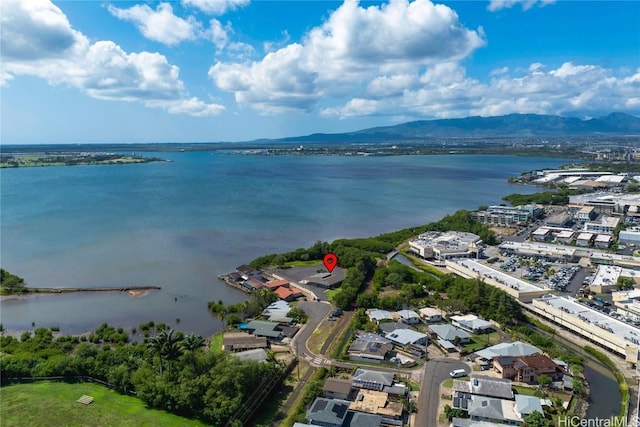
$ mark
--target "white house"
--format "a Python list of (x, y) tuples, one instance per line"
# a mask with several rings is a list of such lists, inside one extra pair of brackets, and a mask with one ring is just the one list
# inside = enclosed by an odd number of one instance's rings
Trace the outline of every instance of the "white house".
[(395, 345), (406, 346), (410, 344), (419, 345), (423, 345), (423, 346), (427, 344), (427, 335), (410, 329), (397, 329), (389, 333), (385, 337), (392, 341)]
[(482, 333), (494, 329), (493, 325), (488, 321), (481, 319), (474, 315), (470, 314), (466, 315), (450, 316), (453, 325), (461, 328), (467, 331), (474, 333)]
[(425, 321), (430, 323), (433, 322), (442, 322), (442, 310), (437, 308), (431, 307), (426, 307), (418, 310), (421, 318)]
[(397, 316), (398, 315), (401, 322), (407, 324), (414, 324), (421, 323), (420, 317), (419, 316), (415, 311), (411, 310), (399, 310), (401, 311), (397, 311)]

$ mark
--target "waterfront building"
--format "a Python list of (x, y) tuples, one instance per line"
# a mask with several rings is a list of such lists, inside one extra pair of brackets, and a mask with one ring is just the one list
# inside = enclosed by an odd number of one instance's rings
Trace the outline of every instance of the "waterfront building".
[(568, 329), (592, 342), (597, 344), (622, 357), (627, 361), (634, 364), (638, 362), (638, 353), (640, 342), (640, 329), (629, 324), (613, 318), (599, 311), (579, 303), (575, 299), (567, 297), (561, 297), (549, 294), (534, 300), (527, 308), (537, 314)]
[(494, 226), (509, 227), (517, 225), (525, 225), (531, 222), (533, 219), (541, 217), (544, 213), (544, 209), (534, 204), (530, 205), (526, 205), (513, 207), (498, 205), (490, 206), (487, 210), (474, 212), (474, 215), (481, 223)]
[(420, 235), (415, 239), (409, 242), (410, 251), (425, 259), (444, 260), (454, 258), (477, 256), (481, 250), (479, 245), (483, 242), (479, 236), (473, 233), (452, 231), (442, 232), (431, 231)]

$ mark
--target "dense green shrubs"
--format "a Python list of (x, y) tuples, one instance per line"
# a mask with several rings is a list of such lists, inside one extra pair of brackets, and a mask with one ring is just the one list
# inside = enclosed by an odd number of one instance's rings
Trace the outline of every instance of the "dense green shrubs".
[[(0, 336), (0, 367), (3, 383), (10, 382), (13, 378), (62, 376), (66, 377), (89, 376), (109, 383), (122, 392), (133, 392), (150, 407), (163, 409), (184, 416), (201, 419), (211, 425), (238, 424), (233, 419), (238, 410), (251, 401), (255, 392), (274, 380), (279, 380), (283, 372), (283, 367), (276, 363), (240, 362), (233, 354), (208, 352), (203, 348), (204, 340), (200, 337), (192, 334), (184, 336), (169, 329), (155, 330), (147, 345), (127, 342), (122, 331), (105, 324), (89, 334), (90, 340), (84, 341), (77, 337), (63, 336), (55, 338), (50, 329), (38, 328), (34, 334), (24, 333), (20, 340), (10, 336)], [(149, 331), (153, 328), (149, 323), (139, 327)]]

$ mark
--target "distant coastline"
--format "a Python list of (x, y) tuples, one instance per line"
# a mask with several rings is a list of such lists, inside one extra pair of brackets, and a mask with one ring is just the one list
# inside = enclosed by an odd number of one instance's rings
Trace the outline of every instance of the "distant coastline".
[(116, 165), (133, 164), (166, 161), (168, 160), (156, 157), (146, 157), (134, 155), (128, 155), (108, 153), (83, 153), (53, 153), (35, 154), (4, 154), (0, 155), (0, 168), (39, 167), (68, 166), (89, 165)]

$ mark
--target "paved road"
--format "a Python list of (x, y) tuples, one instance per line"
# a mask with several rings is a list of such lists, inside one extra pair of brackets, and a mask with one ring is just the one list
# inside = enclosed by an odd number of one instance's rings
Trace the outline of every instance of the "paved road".
[(446, 379), (450, 378), (449, 372), (456, 369), (465, 369), (468, 374), (471, 371), (468, 365), (458, 360), (446, 358), (434, 359), (427, 362), (422, 381), (418, 402), (418, 413), (415, 418), (416, 422), (416, 427), (433, 427), (438, 425), (438, 419), (439, 415), (438, 410), (440, 395), (440, 384)]
[(309, 317), (309, 321), (305, 325), (294, 337), (291, 344), (291, 349), (300, 357), (312, 357), (316, 356), (307, 349), (307, 341), (322, 321), (327, 318), (332, 308), (328, 302), (319, 302), (307, 301), (297, 305), (306, 312)]

